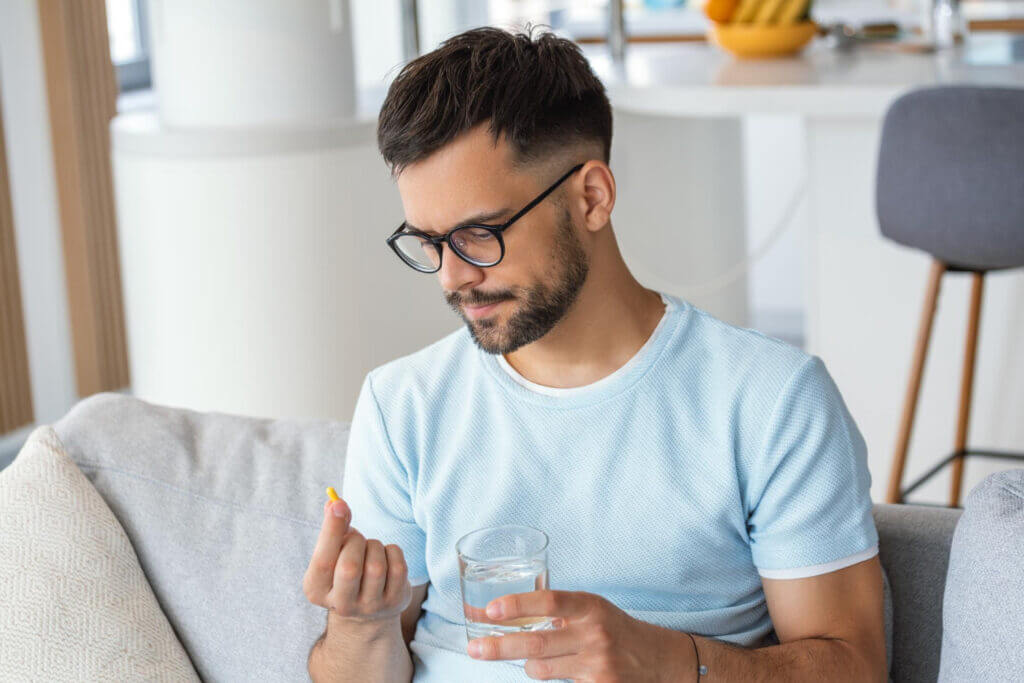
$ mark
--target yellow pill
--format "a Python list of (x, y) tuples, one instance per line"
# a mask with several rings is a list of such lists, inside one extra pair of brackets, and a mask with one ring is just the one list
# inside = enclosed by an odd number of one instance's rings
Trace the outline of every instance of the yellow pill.
[(338, 501), (339, 497), (333, 487), (327, 487), (326, 491), (328, 495), (332, 501)]

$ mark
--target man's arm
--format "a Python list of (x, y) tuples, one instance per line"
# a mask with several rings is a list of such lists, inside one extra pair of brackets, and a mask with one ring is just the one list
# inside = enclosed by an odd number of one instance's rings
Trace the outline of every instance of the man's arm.
[[(883, 582), (878, 555), (870, 559), (830, 573), (799, 579), (762, 579), (769, 612), (780, 644), (761, 648), (745, 649), (717, 640), (694, 635), (701, 664), (708, 667), (707, 680), (757, 683), (772, 681), (874, 681), (885, 683), (888, 678), (885, 647), (883, 603)], [(692, 658), (693, 645), (685, 634), (680, 634), (679, 645)]]
[(421, 614), (429, 583), (425, 583), (418, 586), (413, 586), (410, 604), (396, 621), (399, 635), (396, 642), (394, 625), (390, 623), (383, 624), (381, 629), (357, 630), (346, 628), (347, 624), (335, 618), (333, 612), (328, 611), (328, 623), (324, 633), (311, 649), (308, 666), (313, 683), (324, 681), (407, 681), (412, 679), (413, 669), (408, 646), (414, 635), (416, 626)]
[(340, 618), (329, 612), (327, 629), (311, 650), (308, 666), (311, 679), (314, 683), (334, 682), (339, 683), (357, 682), (362, 683), (410, 681), (414, 672), (411, 657), (403, 639), (400, 620), (398, 615), (374, 625), (355, 625)]
[[(346, 450), (341, 496), (367, 537), (365, 554), (355, 549), (347, 560), (354, 566), (365, 563), (368, 571), (376, 564), (375, 576), (380, 583), (381, 566), (390, 567), (393, 560), (400, 560), (404, 567), (400, 582), (412, 596), (404, 608), (384, 611), (393, 616), (393, 622), (367, 631), (348, 626), (339, 616), (347, 614), (337, 601), (334, 605), (343, 611), (329, 615), (326, 632), (311, 650), (308, 662), (311, 677), (315, 680), (362, 681), (409, 681), (414, 671), (408, 645), (420, 614), (421, 595), (426, 592), (426, 584), (412, 587), (406, 578), (427, 576), (425, 531), (418, 526), (413, 513), (409, 473), (406, 461), (396, 453), (383, 421), (383, 413), (374, 393), (372, 372), (365, 377), (353, 414)], [(311, 563), (309, 585), (305, 592), (310, 601), (327, 608), (327, 593), (346, 581), (344, 557), (339, 557), (338, 541), (334, 542)], [(348, 601), (352, 613), (367, 612), (350, 588), (334, 596), (339, 601)], [(386, 564), (380, 552), (381, 542), (374, 539), (386, 539)], [(369, 562), (371, 543), (378, 556), (377, 561)], [(385, 583), (384, 593), (390, 594), (391, 577)], [(356, 579), (357, 590), (362, 594), (365, 584)], [(400, 554), (392, 558), (392, 549)], [(351, 576), (358, 577), (358, 572), (352, 571)]]

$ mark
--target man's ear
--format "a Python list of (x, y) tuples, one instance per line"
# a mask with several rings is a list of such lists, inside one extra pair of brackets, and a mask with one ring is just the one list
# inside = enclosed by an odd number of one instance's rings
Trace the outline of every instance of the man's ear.
[(580, 178), (578, 182), (582, 182), (583, 190), (580, 201), (584, 217), (584, 225), (589, 232), (597, 232), (606, 226), (610, 220), (610, 215), (615, 202), (616, 188), (614, 177), (608, 165), (598, 160), (590, 160), (579, 170)]

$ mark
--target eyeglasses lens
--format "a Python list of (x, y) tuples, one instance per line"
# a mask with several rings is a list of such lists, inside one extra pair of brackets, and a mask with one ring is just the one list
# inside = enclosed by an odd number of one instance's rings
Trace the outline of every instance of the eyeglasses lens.
[(437, 269), (439, 265), (439, 253), (435, 246), (427, 240), (417, 235), (400, 235), (393, 243), (396, 248), (411, 266), (418, 269), (429, 271)]
[(501, 255), (501, 247), (498, 237), (492, 231), (482, 228), (469, 226), (453, 231), (450, 238), (451, 242), (458, 251), (468, 259), (480, 265), (489, 265), (499, 262)]

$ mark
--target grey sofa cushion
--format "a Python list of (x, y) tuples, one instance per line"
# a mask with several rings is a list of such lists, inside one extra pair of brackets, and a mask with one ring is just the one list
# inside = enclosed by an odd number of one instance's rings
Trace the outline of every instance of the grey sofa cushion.
[(103, 496), (128, 535), (157, 599), (204, 681), (309, 681), (305, 665), (309, 649), (325, 628), (325, 610), (309, 603), (300, 585), (318, 534), (327, 484), (340, 490), (347, 423), (316, 420), (268, 420), (156, 406), (125, 395), (106, 393), (84, 399), (54, 426), (69, 454)]
[(993, 473), (972, 489), (965, 501), (964, 512), (954, 535), (945, 592), (943, 623), (944, 630), (939, 681), (1024, 681), (1024, 468)]
[(874, 504), (873, 515), (879, 535), (880, 557), (891, 588), (892, 634), (890, 679), (895, 683), (934, 682), (938, 673), (942, 632), (942, 602), (952, 536), (962, 512), (958, 509), (915, 505)]

